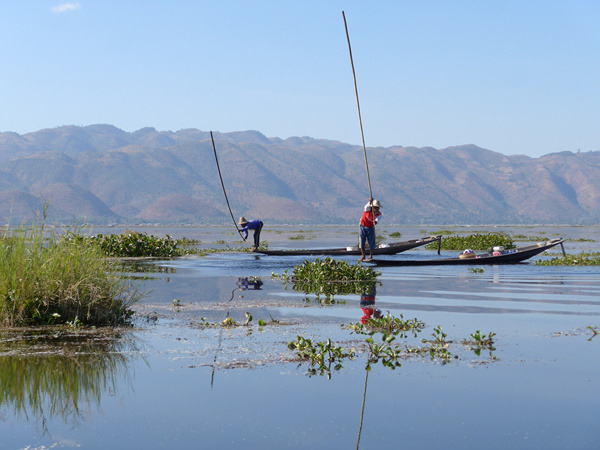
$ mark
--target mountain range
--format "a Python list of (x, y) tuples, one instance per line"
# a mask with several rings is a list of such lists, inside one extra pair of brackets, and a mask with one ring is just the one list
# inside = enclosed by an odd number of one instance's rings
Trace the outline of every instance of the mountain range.
[[(126, 132), (111, 125), (65, 126), (20, 135), (13, 132), (0, 132), (0, 217), (11, 222), (34, 219), (47, 206), (48, 219), (59, 222), (183, 224), (224, 223), (231, 220), (221, 185), (209, 132), (189, 128), (174, 132), (144, 128), (134, 132)], [(561, 152), (534, 158), (522, 155), (507, 156), (471, 144), (440, 149), (395, 146), (367, 148), (368, 160), (373, 196), (381, 201), (384, 223), (393, 224), (596, 224), (600, 218), (600, 152)], [(369, 191), (362, 147), (341, 142), (307, 137), (269, 138), (257, 131), (213, 133), (227, 196), (236, 217), (256, 218), (273, 223), (356, 223), (369, 196)]]

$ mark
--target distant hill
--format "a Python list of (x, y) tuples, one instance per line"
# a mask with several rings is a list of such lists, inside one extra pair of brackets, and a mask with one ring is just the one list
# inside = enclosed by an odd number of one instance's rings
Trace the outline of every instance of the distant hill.
[[(87, 127), (65, 126), (21, 135), (10, 132), (0, 133), (0, 217), (15, 221), (33, 219), (46, 200), (50, 205), (50, 218), (61, 221), (83, 220), (93, 223), (221, 223), (230, 220), (215, 162), (209, 132), (192, 129), (160, 132), (150, 127), (129, 133), (110, 125), (92, 125)], [(368, 148), (373, 194), (382, 202), (385, 223), (408, 224), (470, 224), (545, 223), (588, 224), (600, 221), (600, 153), (556, 153), (533, 159), (522, 155), (506, 156), (471, 144), (442, 149), (405, 147)], [(214, 133), (225, 185), (234, 214), (276, 223), (355, 223), (369, 197), (362, 148), (341, 142), (303, 137), (269, 138), (256, 131)]]

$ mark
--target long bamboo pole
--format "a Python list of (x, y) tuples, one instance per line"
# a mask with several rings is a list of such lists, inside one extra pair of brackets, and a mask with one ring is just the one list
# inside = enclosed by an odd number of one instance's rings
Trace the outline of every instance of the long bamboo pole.
[(350, 41), (347, 23), (344, 11), (342, 11), (344, 22), (348, 46), (353, 76), (356, 98), (360, 128), (365, 162), (369, 191), (369, 202), (371, 210), (372, 220), (374, 228), (375, 226), (375, 213), (373, 209), (372, 200), (373, 197), (372, 192), (369, 168), (368, 164), (365, 141), (362, 121), (358, 91), (357, 83)]
[(241, 238), (245, 241), (239, 228), (238, 227), (232, 212), (230, 205), (225, 188), (221, 172), (215, 144), (212, 131), (210, 133), (214, 154), (219, 175), (223, 191), (229, 211), (235, 227), (239, 234)]
[(342, 11), (344, 22), (349, 51), (354, 83), (356, 98), (360, 129), (361, 133), (364, 156), (366, 168), (370, 198), (372, 198), (372, 193), (370, 177), (366, 149), (363, 127), (361, 115), (359, 99), (356, 76), (355, 71), (353, 60), (351, 47), (347, 23), (344, 11)]

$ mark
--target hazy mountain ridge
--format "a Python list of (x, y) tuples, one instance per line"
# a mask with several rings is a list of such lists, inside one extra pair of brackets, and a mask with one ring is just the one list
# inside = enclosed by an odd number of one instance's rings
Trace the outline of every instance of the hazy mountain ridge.
[[(224, 222), (229, 215), (222, 191), (209, 133), (194, 129), (160, 132), (150, 127), (129, 133), (110, 125), (92, 125), (87, 127), (67, 126), (20, 135), (10, 132), (0, 134), (0, 216), (16, 220), (31, 219), (46, 199), (50, 202), (51, 217), (56, 220), (86, 220), (97, 223), (121, 222), (194, 223)], [(506, 156), (471, 144), (443, 149), (404, 147), (368, 148), (368, 158), (374, 196), (382, 201), (385, 223), (597, 223), (600, 218), (600, 153), (556, 153), (533, 159), (522, 155)], [(369, 195), (362, 148), (341, 142), (303, 137), (269, 138), (256, 131), (213, 133), (225, 184), (234, 214), (276, 222), (331, 223), (356, 222)]]

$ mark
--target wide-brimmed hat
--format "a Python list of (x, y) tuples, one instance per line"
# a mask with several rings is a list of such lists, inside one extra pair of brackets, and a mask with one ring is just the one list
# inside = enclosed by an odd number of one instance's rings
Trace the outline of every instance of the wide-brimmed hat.
[(239, 218), (238, 224), (242, 226), (244, 226), (249, 223), (248, 222), (243, 216)]
[(381, 205), (379, 201), (375, 199), (374, 201), (373, 199), (372, 206), (374, 207), (381, 208)]

